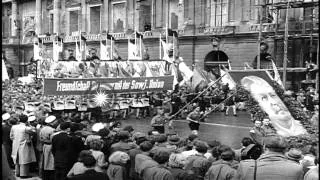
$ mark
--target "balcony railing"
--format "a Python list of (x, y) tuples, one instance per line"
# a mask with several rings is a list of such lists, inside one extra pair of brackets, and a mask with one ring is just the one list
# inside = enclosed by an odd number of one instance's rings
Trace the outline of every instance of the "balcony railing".
[(198, 28), (198, 33), (203, 34), (211, 34), (216, 35), (231, 34), (235, 33), (236, 26), (221, 26), (217, 27), (202, 27)]
[[(262, 32), (274, 32), (276, 30), (276, 26), (278, 26), (274, 23), (266, 23), (262, 24)], [(249, 31), (252, 32), (258, 32), (260, 29), (260, 24), (253, 24), (249, 26)]]

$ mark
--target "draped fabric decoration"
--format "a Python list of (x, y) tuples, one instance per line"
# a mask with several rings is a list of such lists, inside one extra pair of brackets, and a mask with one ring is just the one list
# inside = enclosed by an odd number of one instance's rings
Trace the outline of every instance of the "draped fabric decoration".
[[(165, 75), (165, 71), (164, 67), (166, 62), (160, 60), (158, 61), (102, 61), (96, 65), (95, 62), (85, 61), (70, 61), (46, 62), (50, 64), (43, 66), (38, 66), (38, 68), (46, 68), (41, 71), (45, 78), (82, 78), (105, 77), (157, 77)], [(191, 69), (189, 72), (180, 73), (182, 77), (187, 76), (184, 74), (192, 73)], [(59, 72), (52, 75), (50, 72)]]

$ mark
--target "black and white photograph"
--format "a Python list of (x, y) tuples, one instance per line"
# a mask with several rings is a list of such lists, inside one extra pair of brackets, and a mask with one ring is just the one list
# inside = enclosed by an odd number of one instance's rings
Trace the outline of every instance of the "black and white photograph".
[(319, 180), (319, 0), (2, 0), (2, 180), (223, 180)]

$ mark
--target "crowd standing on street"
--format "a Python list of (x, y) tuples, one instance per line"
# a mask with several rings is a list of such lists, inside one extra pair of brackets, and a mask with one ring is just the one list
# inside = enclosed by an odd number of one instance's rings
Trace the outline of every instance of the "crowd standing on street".
[[(84, 179), (137, 180), (189, 180), (255, 179), (289, 179), (301, 179), (310, 180), (318, 178), (318, 146), (314, 145), (305, 152), (290, 148), (284, 138), (276, 134), (267, 116), (263, 121), (256, 121), (250, 132), (250, 137), (243, 137), (241, 149), (234, 149), (218, 141), (207, 141), (198, 137), (198, 133), (200, 122), (205, 120), (206, 113), (215, 110), (225, 112), (224, 105), (230, 108), (239, 105), (236, 98), (227, 103), (220, 104), (231, 92), (225, 93), (222, 87), (213, 89), (202, 95), (199, 101), (190, 104), (184, 111), (177, 112), (185, 105), (193, 99), (196, 95), (184, 88), (170, 94), (166, 92), (140, 95), (136, 96), (150, 99), (149, 106), (139, 107), (135, 118), (153, 117), (150, 123), (152, 129), (149, 133), (129, 126), (123, 126), (118, 120), (124, 118), (118, 109), (115, 113), (105, 114), (106, 121), (100, 119), (101, 111), (93, 108), (84, 112), (79, 112), (67, 110), (56, 110), (50, 106), (46, 107), (43, 102), (50, 100), (55, 100), (60, 97), (44, 97), (41, 93), (41, 86), (38, 82), (30, 85), (24, 85), (15, 80), (3, 83), (2, 118), (3, 141), (2, 148), (2, 157), (3, 171), (8, 173), (3, 175), (3, 179), (15, 179), (14, 175), (23, 179), (32, 177), (35, 173), (44, 180), (80, 180)], [(311, 122), (318, 123), (318, 94), (312, 87), (305, 92), (301, 91), (296, 94), (297, 100), (305, 105), (305, 108), (314, 112), (310, 117)], [(189, 121), (190, 133), (189, 137), (182, 137), (170, 131), (166, 133), (164, 127), (169, 123), (172, 115)], [(34, 105), (37, 111), (33, 112), (26, 111), (23, 101), (34, 101), (39, 103)], [(126, 109), (128, 120), (135, 107)]]

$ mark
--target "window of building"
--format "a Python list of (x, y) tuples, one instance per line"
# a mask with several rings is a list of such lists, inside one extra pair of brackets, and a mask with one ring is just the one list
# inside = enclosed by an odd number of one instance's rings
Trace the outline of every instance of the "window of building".
[(164, 0), (156, 0), (155, 3), (154, 7), (155, 21), (155, 28), (160, 28), (165, 26), (166, 21), (165, 20), (165, 16), (166, 18), (164, 7), (165, 7)]
[(11, 30), (11, 19), (7, 16), (3, 16), (2, 19), (2, 34), (3, 38), (5, 38), (9, 37), (11, 33), (10, 34)]
[(228, 22), (228, 4), (229, 6), (228, 0), (212, 0), (211, 3), (211, 26), (225, 26)]
[(69, 11), (69, 33), (71, 36), (72, 32), (80, 31), (79, 30), (79, 15), (80, 11), (79, 10), (75, 10), (73, 11)]
[(49, 16), (49, 33), (52, 34), (53, 34), (53, 30), (54, 22), (53, 17), (53, 13), (50, 13)]
[(101, 21), (101, 6), (95, 6), (90, 8), (90, 33), (93, 34), (98, 34), (100, 33)]

